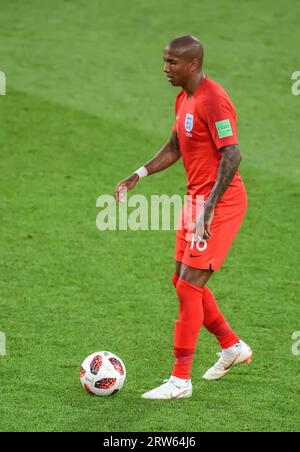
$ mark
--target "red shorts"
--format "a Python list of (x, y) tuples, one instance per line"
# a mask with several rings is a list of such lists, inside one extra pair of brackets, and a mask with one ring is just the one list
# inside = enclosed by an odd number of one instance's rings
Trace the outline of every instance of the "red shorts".
[[(211, 237), (207, 240), (202, 240), (197, 242), (191, 239), (191, 235), (185, 227), (176, 231), (175, 254), (175, 260), (194, 268), (203, 269), (219, 270), (240, 227), (247, 208), (247, 193), (243, 184), (238, 190), (225, 192), (225, 193), (217, 205), (214, 212), (214, 217), (211, 226)], [(182, 216), (180, 222), (182, 225)]]

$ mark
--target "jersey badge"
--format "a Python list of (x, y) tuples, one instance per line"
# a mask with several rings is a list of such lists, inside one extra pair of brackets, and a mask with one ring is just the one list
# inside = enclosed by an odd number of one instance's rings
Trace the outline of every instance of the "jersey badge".
[(227, 119), (225, 120), (219, 121), (215, 123), (215, 124), (219, 138), (221, 139), (223, 138), (232, 136), (233, 134), (232, 128), (229, 119)]
[(191, 132), (193, 128), (193, 116), (194, 115), (186, 113), (188, 114), (186, 114), (185, 123), (185, 129), (187, 132)]

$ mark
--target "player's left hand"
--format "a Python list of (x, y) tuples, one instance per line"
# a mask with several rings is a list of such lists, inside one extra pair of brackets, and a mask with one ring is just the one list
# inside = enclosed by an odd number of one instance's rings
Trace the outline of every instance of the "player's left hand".
[(204, 208), (204, 229), (203, 238), (204, 240), (208, 240), (212, 235), (210, 230), (211, 224), (213, 220), (214, 214), (214, 207), (207, 203)]
[(209, 204), (205, 204), (204, 209), (196, 221), (194, 231), (194, 235), (196, 236), (196, 240), (201, 239), (203, 239), (208, 240), (211, 236), (212, 235), (210, 229), (211, 224), (213, 220), (214, 214), (214, 208), (213, 206)]

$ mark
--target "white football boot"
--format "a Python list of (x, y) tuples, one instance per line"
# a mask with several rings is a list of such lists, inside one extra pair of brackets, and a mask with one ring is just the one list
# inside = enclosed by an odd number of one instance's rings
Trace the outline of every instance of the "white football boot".
[(166, 399), (183, 398), (192, 397), (192, 387), (191, 380), (187, 380), (176, 378), (178, 377), (171, 376), (169, 380), (165, 380), (165, 383), (158, 387), (143, 394), (141, 397), (145, 399)]
[(239, 364), (244, 364), (252, 360), (252, 351), (250, 347), (244, 342), (241, 339), (236, 346), (236, 351), (230, 354), (227, 353), (223, 350), (222, 352), (218, 353), (219, 359), (211, 368), (206, 371), (202, 378), (206, 380), (217, 380), (223, 377), (228, 373), (230, 369)]

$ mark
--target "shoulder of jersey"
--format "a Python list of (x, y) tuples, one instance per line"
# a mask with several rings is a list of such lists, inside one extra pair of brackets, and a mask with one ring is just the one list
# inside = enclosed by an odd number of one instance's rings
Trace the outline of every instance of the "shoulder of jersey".
[(227, 93), (225, 89), (217, 82), (213, 80), (207, 79), (206, 80), (205, 93), (211, 95), (227, 95)]

